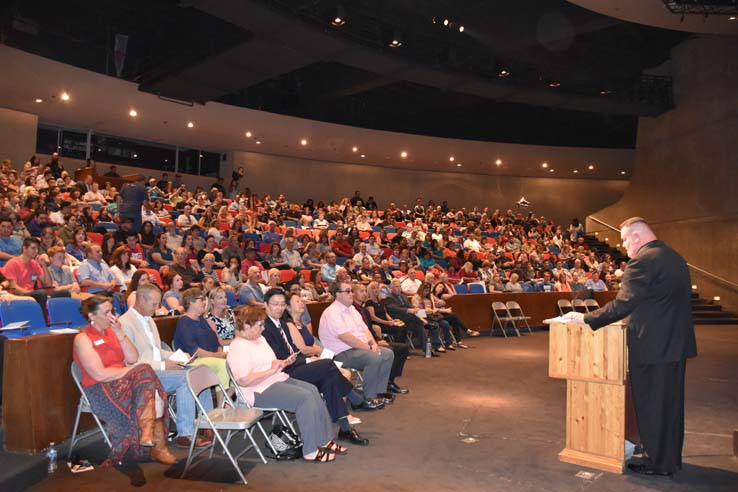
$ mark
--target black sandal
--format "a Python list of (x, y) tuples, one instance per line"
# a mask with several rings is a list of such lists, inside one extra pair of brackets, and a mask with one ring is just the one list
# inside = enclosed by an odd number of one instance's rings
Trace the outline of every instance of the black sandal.
[(338, 454), (343, 455), (348, 453), (348, 448), (345, 447), (338, 444), (335, 440), (331, 440), (327, 445), (321, 448), (327, 452), (334, 454)]
[(316, 456), (312, 459), (305, 459), (305, 461), (313, 462), (318, 463), (327, 463), (335, 461), (336, 455), (332, 453), (324, 451), (323, 449), (318, 449)]

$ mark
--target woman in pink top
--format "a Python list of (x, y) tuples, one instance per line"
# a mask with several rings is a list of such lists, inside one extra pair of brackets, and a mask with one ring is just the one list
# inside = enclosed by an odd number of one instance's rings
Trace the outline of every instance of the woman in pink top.
[(227, 361), (236, 382), (240, 387), (249, 405), (261, 408), (279, 408), (295, 413), (303, 442), (303, 456), (305, 460), (317, 462), (334, 462), (336, 454), (345, 454), (347, 449), (339, 445), (333, 440), (334, 434), (330, 416), (316, 387), (312, 384), (291, 378), (282, 370), (295, 361), (295, 354), (284, 360), (278, 360), (268, 343), (261, 335), (264, 329), (265, 315), (263, 311), (253, 307), (247, 307), (238, 313), (235, 329), (235, 337), (231, 344), (227, 357)]
[(559, 274), (559, 281), (555, 283), (554, 288), (554, 292), (571, 292), (572, 290), (570, 284), (569, 286), (568, 278), (566, 273), (563, 272)]

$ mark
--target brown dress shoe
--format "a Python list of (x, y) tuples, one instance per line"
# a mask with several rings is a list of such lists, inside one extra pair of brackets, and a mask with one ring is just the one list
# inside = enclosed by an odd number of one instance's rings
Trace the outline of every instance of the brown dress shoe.
[[(180, 447), (189, 448), (191, 444), (191, 438), (184, 436), (178, 436), (174, 442), (176, 446)], [(203, 438), (204, 437), (197, 436), (195, 440), (195, 447), (198, 448), (208, 446), (212, 443), (212, 440)]]
[(205, 430), (200, 431), (200, 435), (204, 440), (212, 442), (215, 438), (213, 430), (209, 429), (205, 429)]

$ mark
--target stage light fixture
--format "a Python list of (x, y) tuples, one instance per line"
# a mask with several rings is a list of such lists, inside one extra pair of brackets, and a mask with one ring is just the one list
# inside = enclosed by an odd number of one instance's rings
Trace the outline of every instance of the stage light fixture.
[(336, 27), (341, 27), (347, 23), (347, 19), (345, 10), (342, 5), (338, 5), (335, 9), (333, 13), (333, 18), (332, 16), (331, 24)]
[(502, 164), (502, 160), (500, 159), (496, 159), (495, 164), (496, 166), (500, 166)]
[(192, 122), (188, 122), (187, 125), (188, 128), (192, 128), (194, 127), (194, 123)]
[(402, 151), (400, 155), (402, 158), (406, 158), (408, 155), (409, 154), (405, 151)]
[(362, 155), (359, 157), (364, 158), (366, 157), (365, 154), (360, 154)]
[(548, 168), (548, 164), (547, 162), (543, 162), (541, 166), (541, 167), (545, 169), (546, 168)]
[(306, 146), (308, 143), (309, 142), (305, 139), (301, 139), (300, 143), (302, 146)]
[(245, 135), (247, 138), (251, 138), (252, 136), (252, 132), (248, 131), (245, 134)]
[(594, 165), (591, 164), (588, 166), (588, 170), (594, 170)]
[(511, 73), (509, 70), (503, 69), (498, 73), (498, 77), (503, 78), (509, 77)]
[(462, 163), (457, 163), (457, 167), (461, 167), (462, 165)]
[(573, 173), (576, 173), (574, 174), (578, 173), (578, 170), (574, 169), (576, 170), (573, 170)]
[(134, 109), (130, 109), (129, 114), (132, 117), (136, 117), (137, 115), (137, 111)]
[(465, 29), (466, 28), (462, 25), (458, 27), (460, 28), (458, 29), (460, 33), (463, 33)]
[(67, 92), (63, 92), (61, 95), (61, 100), (66, 102), (70, 100), (70, 96)]
[(37, 103), (42, 103), (43, 101), (44, 100), (40, 98), (36, 98), (35, 101)]
[(402, 42), (399, 39), (393, 38), (388, 44), (389, 47), (394, 48), (398, 48), (402, 46)]
[(449, 159), (450, 162), (454, 162), (455, 158), (454, 156), (451, 156)]

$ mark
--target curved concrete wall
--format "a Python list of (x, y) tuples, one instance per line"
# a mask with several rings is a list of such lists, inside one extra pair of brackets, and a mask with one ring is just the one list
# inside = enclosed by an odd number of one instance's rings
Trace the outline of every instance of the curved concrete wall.
[[(738, 38), (716, 37), (695, 38), (676, 47), (672, 53), (675, 84), (675, 109), (656, 118), (644, 118), (640, 120), (634, 168), (630, 185), (617, 203), (594, 213), (596, 217), (615, 225), (633, 215), (643, 216), (650, 222), (659, 236), (680, 251), (688, 262), (734, 283), (738, 283), (738, 165)], [(738, 290), (693, 270), (693, 282), (697, 284), (702, 296), (708, 298), (719, 295), (722, 303), (733, 310), (738, 310)], [(588, 231), (603, 230), (602, 226), (588, 220)]]

